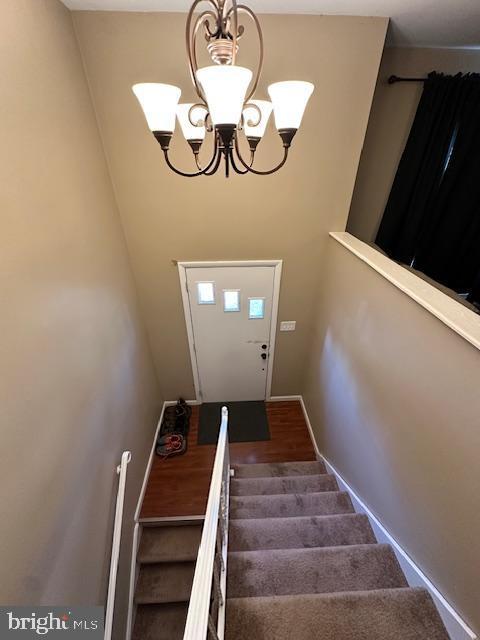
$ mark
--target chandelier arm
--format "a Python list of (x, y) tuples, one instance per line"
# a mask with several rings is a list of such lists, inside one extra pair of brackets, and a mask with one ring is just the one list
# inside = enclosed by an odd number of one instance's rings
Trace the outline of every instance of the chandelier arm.
[[(246, 164), (241, 155), (238, 139), (238, 136), (235, 136), (235, 150), (238, 157), (244, 166)], [(247, 172), (251, 167), (253, 163), (254, 159), (255, 151), (251, 150), (250, 162), (247, 166)]]
[[(256, 127), (260, 124), (262, 117), (262, 113), (259, 107), (255, 103), (246, 101), (244, 104), (241, 117), (241, 127), (245, 129), (245, 125)], [(257, 116), (257, 120), (250, 120), (245, 123), (244, 113), (246, 109), (251, 109), (255, 111)]]
[[(188, 112), (188, 118), (189, 122), (192, 126), (197, 127), (203, 126), (207, 128), (206, 123), (207, 119), (209, 116), (208, 105), (201, 103), (194, 103), (190, 108)], [(193, 111), (200, 108), (205, 110), (205, 117), (201, 120), (193, 121), (192, 118)]]
[(239, 147), (238, 142), (236, 142), (236, 150), (238, 158), (246, 170), (256, 175), (270, 175), (276, 172), (284, 166), (288, 158), (289, 151), (289, 147), (284, 145), (284, 154), (283, 158), (276, 167), (270, 170), (264, 171), (260, 171), (255, 169), (247, 164), (241, 155)]
[(168, 150), (164, 150), (164, 155), (167, 166), (175, 173), (183, 177), (196, 177), (201, 175), (205, 173), (205, 169), (194, 173), (187, 173), (180, 170), (175, 167), (171, 162), (168, 155)]
[(232, 34), (230, 29), (230, 33), (232, 37), (232, 46), (233, 44), (232, 53), (232, 60), (231, 64), (236, 65), (237, 44), (238, 36), (238, 8), (236, 0), (231, 0), (232, 6), (230, 10), (225, 14), (225, 28), (227, 28), (227, 24), (230, 19), (231, 22), (231, 16), (233, 16), (233, 26), (234, 30)]
[(210, 161), (207, 166), (203, 169), (203, 172), (208, 175), (207, 173), (215, 163), (218, 156), (220, 150), (218, 142), (218, 138), (215, 134), (215, 139), (214, 148), (211, 160)]
[[(191, 78), (193, 83), (200, 98), (206, 102), (204, 94), (196, 78), (196, 72), (198, 68), (196, 56), (196, 47), (195, 43), (198, 30), (204, 20), (208, 17), (212, 17), (215, 21), (218, 29), (220, 19), (219, 6), (215, 0), (194, 0), (187, 17), (185, 36), (187, 53)], [(195, 10), (201, 2), (206, 2), (213, 8), (204, 12), (196, 19), (194, 28), (192, 31), (192, 24)]]
[[(210, 175), (208, 172), (217, 160), (219, 153), (219, 149), (217, 137), (215, 137), (215, 144), (213, 154), (211, 159), (207, 166), (202, 169), (198, 161), (198, 154), (195, 155), (195, 161), (198, 168), (199, 166), (199, 171), (192, 173), (187, 173), (180, 170), (175, 167), (172, 163), (169, 157), (168, 153), (168, 149), (163, 149), (164, 153), (165, 160), (168, 167), (177, 174), (183, 177), (196, 177), (202, 175)], [(218, 167), (219, 161), (217, 164), (217, 169)]]
[(236, 174), (243, 175), (244, 175), (248, 173), (248, 169), (243, 170), (238, 167), (235, 161), (233, 150), (232, 148), (230, 151), (230, 157), (231, 165)]
[(191, 76), (194, 85), (197, 93), (201, 100), (206, 103), (206, 96), (200, 84), (197, 79), (196, 72), (198, 69), (196, 46), (196, 41), (197, 35), (201, 27), (207, 19), (208, 17), (212, 17), (218, 26), (218, 17), (211, 11), (205, 11), (197, 18), (191, 35), (190, 49), (188, 53), (191, 58), (190, 66)]
[(217, 171), (220, 165), (222, 154), (222, 150), (218, 147), (217, 154), (215, 159), (215, 163), (211, 169), (211, 170), (204, 172), (204, 175), (209, 176), (214, 175)]
[[(259, 46), (260, 50), (257, 68), (252, 87), (246, 97), (245, 102), (248, 102), (252, 97), (257, 89), (261, 73), (263, 68), (264, 52), (264, 46), (263, 35), (260, 23), (255, 13), (248, 7), (242, 4), (236, 5), (235, 1), (237, 15), (240, 13), (244, 13), (248, 15), (254, 23), (256, 27), (259, 40)], [(228, 11), (228, 17), (234, 11), (233, 7)], [(238, 27), (235, 32), (238, 33)], [(236, 43), (238, 35), (234, 42)], [(237, 25), (238, 23), (238, 16), (237, 18)]]

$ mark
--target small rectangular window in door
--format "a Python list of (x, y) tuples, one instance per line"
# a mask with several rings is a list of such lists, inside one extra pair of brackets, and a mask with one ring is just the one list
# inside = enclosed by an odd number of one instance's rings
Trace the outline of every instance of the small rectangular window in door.
[(265, 315), (265, 298), (249, 298), (249, 319), (264, 319)]
[(224, 300), (224, 312), (240, 312), (240, 290), (223, 290)]
[(215, 289), (214, 282), (197, 282), (197, 296), (199, 305), (211, 304), (215, 304)]

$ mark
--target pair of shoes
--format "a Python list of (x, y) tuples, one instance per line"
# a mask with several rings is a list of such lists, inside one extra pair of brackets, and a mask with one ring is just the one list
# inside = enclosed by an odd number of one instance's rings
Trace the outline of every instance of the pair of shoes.
[(186, 452), (187, 444), (187, 440), (180, 434), (170, 434), (158, 439), (156, 447), (156, 454), (164, 458), (171, 457), (175, 455), (180, 455)]
[(156, 452), (159, 456), (168, 457), (185, 453), (187, 449), (187, 439), (189, 428), (191, 413), (191, 407), (187, 405), (184, 399), (180, 398), (175, 406), (169, 406), (165, 408), (164, 414), (159, 434), (156, 445)]

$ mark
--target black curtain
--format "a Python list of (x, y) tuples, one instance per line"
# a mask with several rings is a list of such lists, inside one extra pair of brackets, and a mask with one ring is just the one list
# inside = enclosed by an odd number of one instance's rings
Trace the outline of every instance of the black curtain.
[(461, 293), (469, 292), (471, 300), (480, 301), (480, 74), (448, 76), (432, 72), (425, 83), (423, 92), (406, 146), (400, 162), (376, 240), (377, 244), (394, 260), (413, 266), (439, 282)]

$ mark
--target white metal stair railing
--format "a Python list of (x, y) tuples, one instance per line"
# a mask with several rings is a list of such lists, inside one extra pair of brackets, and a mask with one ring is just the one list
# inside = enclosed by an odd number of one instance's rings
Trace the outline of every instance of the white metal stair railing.
[(131, 451), (124, 451), (121, 458), (121, 463), (117, 467), (117, 474), (119, 474), (119, 480), (116, 504), (112, 545), (112, 549), (108, 590), (105, 618), (104, 640), (110, 640), (112, 632), (113, 618), (115, 599), (117, 573), (119, 560), (124, 501), (126, 485), (127, 467), (131, 459)]
[[(223, 640), (225, 628), (226, 582), (228, 535), (229, 490), (230, 478), (230, 465), (228, 439), (228, 409), (223, 406), (221, 424), (212, 475), (202, 535), (196, 565), (184, 635), (184, 640), (206, 640), (209, 633), (212, 640)], [(212, 609), (212, 595), (214, 608), (218, 608), (218, 616)]]

